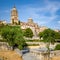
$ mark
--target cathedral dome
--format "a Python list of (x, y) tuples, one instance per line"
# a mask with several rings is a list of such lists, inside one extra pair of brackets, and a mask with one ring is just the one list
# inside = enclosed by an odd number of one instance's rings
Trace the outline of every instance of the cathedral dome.
[(28, 23), (33, 23), (33, 19), (31, 18), (29, 18), (28, 21)]

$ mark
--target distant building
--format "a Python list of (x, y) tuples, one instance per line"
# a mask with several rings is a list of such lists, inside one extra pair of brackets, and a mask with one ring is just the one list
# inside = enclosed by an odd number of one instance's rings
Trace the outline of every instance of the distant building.
[[(19, 21), (18, 16), (18, 12), (15, 6), (14, 6), (11, 11), (11, 19), (9, 25), (13, 25), (12, 26), (19, 24), (17, 25), (21, 26), (21, 29), (24, 30), (28, 28), (30, 28), (33, 32), (33, 36), (34, 34), (33, 38), (35, 39), (39, 39), (38, 34), (40, 33), (38, 32), (42, 32), (46, 29), (48, 29), (48, 28), (44, 26), (39, 26), (36, 22), (35, 24), (32, 18), (28, 18), (28, 21), (27, 22), (23, 22)], [(0, 20), (0, 25), (4, 24), (5, 26), (7, 24), (5, 20)], [(60, 32), (60, 30), (55, 30), (53, 31)]]
[[(48, 28), (46, 27), (41, 27), (37, 25), (39, 24), (35, 23), (34, 22), (32, 18), (29, 18), (27, 22), (20, 22), (21, 28), (23, 30), (28, 29), (26, 28), (30, 28), (33, 32), (34, 36), (35, 39), (36, 36), (36, 39), (39, 33), (40, 32), (44, 31), (44, 30)], [(18, 12), (15, 6), (14, 6), (11, 12), (11, 24), (17, 24), (19, 21), (18, 16)]]
[(60, 30), (56, 29), (53, 31), (60, 32)]
[(4, 24), (5, 25), (6, 25), (6, 21), (4, 20), (0, 20), (0, 25)]

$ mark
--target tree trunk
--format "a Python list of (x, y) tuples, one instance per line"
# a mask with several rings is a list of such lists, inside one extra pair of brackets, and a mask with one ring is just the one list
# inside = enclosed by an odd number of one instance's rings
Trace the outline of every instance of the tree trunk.
[(50, 47), (49, 49), (50, 43), (48, 43), (47, 46), (48, 51), (47, 52), (48, 56), (48, 60), (50, 60)]

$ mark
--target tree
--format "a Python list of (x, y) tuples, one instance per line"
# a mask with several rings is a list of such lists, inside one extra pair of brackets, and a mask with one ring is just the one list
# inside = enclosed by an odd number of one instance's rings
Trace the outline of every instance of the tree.
[(24, 36), (30, 38), (34, 37), (33, 36), (33, 33), (31, 29), (29, 28), (27, 28), (24, 32)]
[[(24, 39), (23, 36), (22, 29), (21, 31), (20, 27), (16, 26), (5, 26), (5, 27), (1, 29), (1, 35), (9, 44), (11, 47), (12, 45), (13, 49), (16, 44), (19, 49), (23, 49), (26, 44)], [(19, 48), (19, 46), (20, 46), (20, 47)], [(21, 47), (23, 48), (20, 48)]]
[(20, 25), (20, 21), (18, 21), (18, 25)]
[(55, 39), (60, 39), (60, 32), (55, 32)]
[(44, 31), (39, 33), (39, 37), (41, 38), (42, 36), (44, 41), (45, 39), (45, 42), (50, 42), (51, 43), (55, 42), (56, 34), (55, 36), (56, 32), (55, 31), (50, 29), (48, 29), (44, 30)]
[(48, 60), (50, 59), (50, 47), (49, 49), (50, 43), (54, 43), (55, 42), (56, 34), (55, 36), (56, 32), (55, 31), (50, 29), (47, 29), (42, 32), (40, 33), (39, 34), (40, 39), (42, 37), (43, 37), (43, 41), (46, 42), (48, 42), (47, 46), (48, 52)]

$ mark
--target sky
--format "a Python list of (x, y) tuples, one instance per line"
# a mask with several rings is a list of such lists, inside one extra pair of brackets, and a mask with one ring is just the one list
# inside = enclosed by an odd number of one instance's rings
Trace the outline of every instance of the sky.
[(45, 26), (52, 29), (59, 29), (60, 31), (60, 0), (0, 0), (0, 20), (7, 20), (5, 21), (10, 22), (11, 16), (11, 11), (14, 6), (15, 5), (18, 12), (18, 16), (20, 21), (25, 22), (27, 22), (28, 18), (32, 18), (34, 22), (38, 24), (40, 26)]

